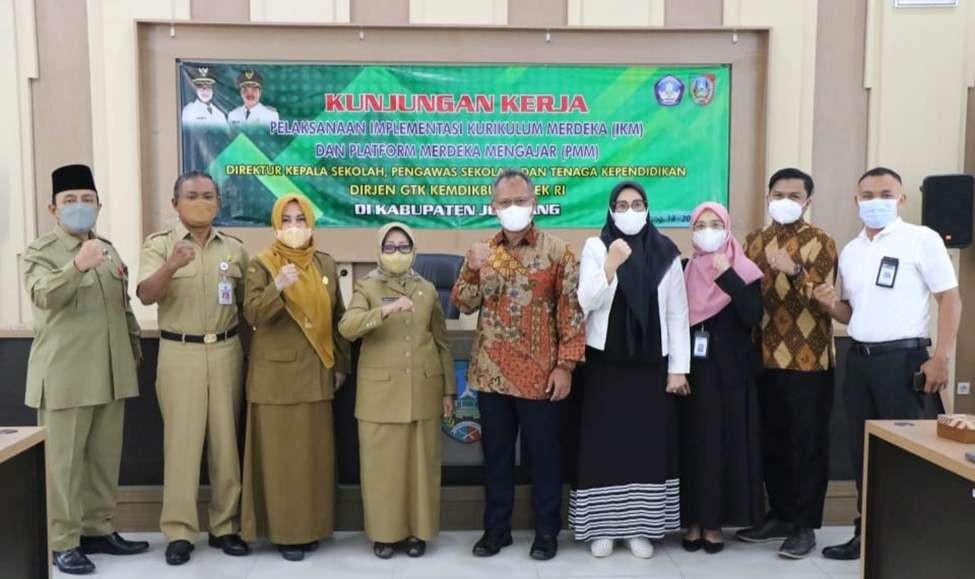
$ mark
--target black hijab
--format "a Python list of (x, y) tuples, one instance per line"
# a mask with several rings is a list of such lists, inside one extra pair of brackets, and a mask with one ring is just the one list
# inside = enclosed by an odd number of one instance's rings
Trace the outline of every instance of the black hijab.
[(634, 235), (626, 235), (616, 227), (612, 217), (613, 208), (620, 194), (627, 189), (635, 190), (647, 205), (647, 196), (643, 186), (633, 181), (623, 181), (616, 185), (611, 192), (606, 222), (599, 236), (607, 248), (617, 239), (623, 239), (629, 244), (632, 254), (618, 269), (618, 290), (624, 294), (630, 315), (626, 316), (626, 336), (628, 354), (632, 355), (643, 351), (648, 342), (659, 342), (659, 327), (651, 327), (651, 320), (659, 320), (658, 285), (679, 254), (677, 246), (667, 237), (660, 233), (649, 220), (644, 228)]

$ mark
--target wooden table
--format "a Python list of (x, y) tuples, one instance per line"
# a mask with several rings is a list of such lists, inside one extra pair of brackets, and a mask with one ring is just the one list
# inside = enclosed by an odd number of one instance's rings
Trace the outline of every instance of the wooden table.
[(42, 428), (14, 427), (0, 427), (0, 510), (3, 522), (0, 526), (0, 567), (3, 571), (3, 577), (31, 579), (49, 578), (51, 571), (47, 524), (45, 450), (46, 430)]
[(899, 421), (869, 421), (866, 428), (863, 529), (861, 567), (861, 576), (865, 578), (952, 578), (975, 577), (975, 464), (966, 460), (965, 453), (975, 451), (975, 445), (968, 445), (937, 437), (935, 420)]

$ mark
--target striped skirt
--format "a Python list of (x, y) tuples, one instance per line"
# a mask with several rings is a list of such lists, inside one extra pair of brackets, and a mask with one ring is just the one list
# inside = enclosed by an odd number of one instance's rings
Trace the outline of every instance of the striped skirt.
[(585, 363), (577, 373), (581, 396), (580, 439), (576, 483), (570, 494), (569, 523), (577, 540), (642, 538), (657, 539), (680, 529), (680, 483), (678, 472), (677, 408), (674, 397), (665, 393), (667, 363), (651, 365), (601, 363), (598, 359)]

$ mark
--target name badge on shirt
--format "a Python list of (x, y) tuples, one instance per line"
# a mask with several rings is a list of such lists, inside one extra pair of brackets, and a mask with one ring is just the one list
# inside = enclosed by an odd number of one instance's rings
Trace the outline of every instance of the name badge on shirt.
[(218, 284), (218, 301), (219, 305), (234, 305), (234, 291), (233, 284), (228, 278), (223, 276)]
[(694, 331), (693, 338), (693, 344), (692, 353), (693, 357), (703, 359), (708, 357), (709, 345), (709, 332), (702, 330)]
[(398, 300), (398, 298), (396, 297), (382, 297), (382, 301), (383, 305), (390, 304)]
[(899, 259), (891, 257), (883, 257), (881, 261), (876, 280), (876, 285), (885, 288), (893, 288), (894, 286), (899, 265)]

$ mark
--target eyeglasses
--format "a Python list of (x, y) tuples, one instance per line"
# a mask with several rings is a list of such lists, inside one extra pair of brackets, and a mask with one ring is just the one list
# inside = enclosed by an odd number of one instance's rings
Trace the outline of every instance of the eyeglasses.
[(384, 244), (382, 247), (382, 252), (385, 254), (393, 254), (397, 252), (404, 254), (412, 253), (413, 246), (407, 242), (402, 244)]
[(522, 199), (508, 200), (496, 201), (495, 204), (501, 210), (510, 208), (513, 204), (519, 207), (529, 207), (532, 203), (532, 199), (528, 198), (520, 198)]
[(641, 212), (647, 209), (646, 203), (641, 200), (635, 200), (631, 202), (621, 201), (616, 202), (613, 206), (614, 212), (625, 212), (631, 209), (637, 212)]

